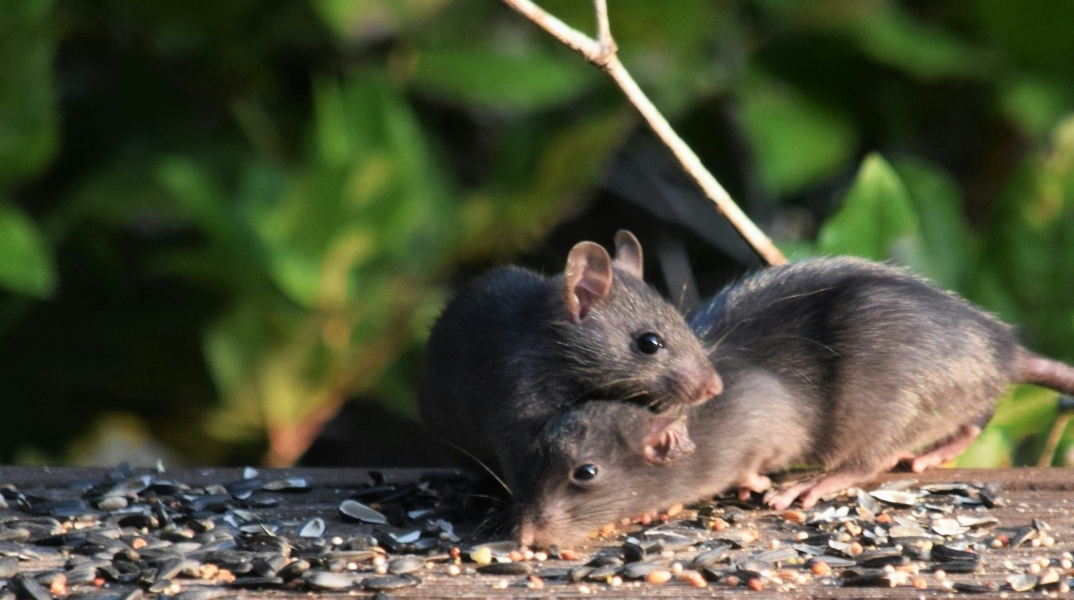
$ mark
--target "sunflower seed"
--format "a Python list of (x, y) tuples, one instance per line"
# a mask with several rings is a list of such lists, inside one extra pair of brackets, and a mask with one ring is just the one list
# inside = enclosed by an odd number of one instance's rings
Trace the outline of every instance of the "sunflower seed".
[(263, 485), (262, 489), (268, 491), (304, 491), (312, 489), (307, 479), (299, 477), (290, 477), (284, 479), (268, 482)]
[(969, 531), (969, 527), (964, 526), (954, 519), (938, 519), (932, 522), (931, 529), (938, 534), (947, 537), (955, 536), (963, 534)]
[(617, 574), (619, 569), (619, 565), (607, 565), (605, 566), (596, 568), (587, 574), (584, 578), (590, 581), (603, 581)]
[(917, 496), (909, 492), (886, 489), (881, 489), (869, 493), (872, 497), (882, 502), (898, 507), (913, 507), (917, 502)]
[(964, 593), (981, 593), (981, 594), (994, 592), (995, 590), (987, 585), (976, 584), (964, 582), (956, 582), (953, 587), (953, 590)]
[(10, 580), (10, 584), (17, 597), (21, 600), (53, 600), (53, 595), (41, 585), (37, 580), (26, 573), (19, 573)]
[(381, 513), (361, 503), (354, 500), (345, 500), (339, 506), (339, 512), (343, 515), (351, 519), (362, 522), (373, 524), (387, 524), (387, 518)]
[(975, 572), (981, 569), (981, 564), (976, 561), (953, 561), (951, 562), (938, 563), (934, 568), (934, 570), (942, 570), (951, 573), (970, 573)]
[(391, 560), (388, 564), (388, 571), (393, 574), (398, 575), (415, 572), (424, 568), (425, 564), (425, 560), (421, 558), (413, 556), (407, 556)]
[(937, 545), (932, 548), (931, 553), (933, 559), (944, 561), (980, 561), (980, 556), (976, 553), (951, 547), (948, 545)]
[(526, 563), (522, 562), (506, 562), (502, 563), (493, 563), (476, 568), (478, 573), (486, 575), (527, 575), (532, 573), (532, 567)]
[(341, 574), (321, 571), (307, 571), (302, 577), (302, 581), (315, 590), (340, 590), (352, 587), (355, 583), (354, 578), (350, 576)]
[(8, 579), (15, 575), (18, 571), (18, 567), (19, 559), (14, 556), (5, 556), (0, 558), (0, 579)]
[(367, 578), (363, 584), (365, 589), (371, 591), (385, 591), (420, 585), (422, 580), (410, 574), (399, 576), (388, 576)]
[(758, 553), (752, 556), (750, 560), (765, 563), (769, 563), (773, 564), (791, 560), (798, 558), (798, 553), (792, 546), (781, 546), (778, 548)]
[(1039, 579), (1036, 575), (1030, 574), (1016, 574), (1008, 577), (1007, 582), (1015, 592), (1025, 592), (1033, 589), (1039, 584)]
[(295, 529), (295, 533), (300, 537), (309, 538), (315, 538), (324, 535), (326, 528), (325, 522), (321, 517), (316, 517), (300, 523)]
[(667, 566), (656, 562), (635, 562), (626, 565), (620, 569), (620, 573), (624, 578), (631, 579), (643, 579), (650, 573), (657, 570), (667, 570)]
[(692, 564), (696, 566), (700, 566), (709, 565), (726, 559), (729, 555), (730, 545), (720, 545), (697, 556), (693, 559)]

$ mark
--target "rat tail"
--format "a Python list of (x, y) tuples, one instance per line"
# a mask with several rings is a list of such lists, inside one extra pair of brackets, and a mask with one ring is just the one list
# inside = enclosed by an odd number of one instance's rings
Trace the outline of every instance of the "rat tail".
[(1036, 355), (1024, 350), (1019, 358), (1016, 378), (1019, 382), (1037, 385), (1055, 390), (1063, 394), (1074, 395), (1074, 367), (1058, 361)]

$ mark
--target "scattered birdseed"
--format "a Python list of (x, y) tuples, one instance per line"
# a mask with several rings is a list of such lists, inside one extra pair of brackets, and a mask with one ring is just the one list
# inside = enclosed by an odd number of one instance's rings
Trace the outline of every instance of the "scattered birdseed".
[[(678, 581), (701, 587), (712, 583), (809, 595), (810, 586), (858, 585), (928, 589), (932, 575), (934, 589), (971, 593), (1037, 592), (1054, 595), (1069, 589), (1074, 557), (1058, 551), (1056, 537), (1069, 528), (1069, 518), (1053, 527), (1032, 517), (1037, 504), (1020, 521), (999, 523), (990, 511), (1004, 502), (992, 489), (976, 485), (900, 483), (869, 492), (856, 490), (823, 499), (814, 509), (771, 512), (758, 505), (719, 500), (690, 507), (673, 506), (659, 519), (642, 519), (603, 531), (614, 543), (592, 541), (582, 548), (592, 560), (584, 567), (578, 549), (522, 549), (512, 542), (483, 543), (470, 529), (491, 515), (453, 504), (465, 480), (423, 478), (420, 483), (395, 481), (371, 473), (372, 482), (347, 489), (323, 505), (339, 509), (283, 519), (274, 509), (284, 494), (315, 492), (314, 484), (271, 490), (256, 477), (200, 487), (165, 478), (164, 474), (127, 470), (78, 487), (31, 492), (0, 486), (7, 507), (0, 516), (0, 579), (10, 580), (0, 600), (142, 600), (149, 594), (181, 600), (213, 600), (229, 591), (195, 583), (183, 591), (177, 582), (193, 580), (254, 590), (382, 592), (409, 586), (434, 585), (437, 578), (496, 576), (482, 581), (496, 589), (541, 589), (565, 581), (585, 583), (575, 588), (578, 594), (595, 592), (591, 583), (632, 589)], [(33, 561), (62, 555), (67, 564), (38, 567)], [(479, 544), (462, 552), (460, 539)], [(88, 596), (95, 586), (115, 591)], [(447, 521), (471, 513), (474, 521)], [(429, 570), (430, 583), (413, 576)], [(1036, 540), (1035, 558), (1026, 556)], [(459, 564), (468, 558), (476, 569)], [(133, 588), (141, 598), (128, 597)]]

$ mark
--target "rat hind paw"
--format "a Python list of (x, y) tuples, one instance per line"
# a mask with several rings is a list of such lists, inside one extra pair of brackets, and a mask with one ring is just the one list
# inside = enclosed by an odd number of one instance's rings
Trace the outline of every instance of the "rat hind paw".
[(958, 457), (981, 433), (981, 427), (974, 425), (963, 425), (958, 431), (928, 450), (911, 458), (907, 461), (912, 471), (918, 473), (932, 467), (941, 465)]
[(772, 509), (783, 510), (789, 507), (796, 499), (800, 499), (802, 508), (810, 509), (824, 496), (841, 491), (871, 478), (874, 473), (835, 472), (807, 479), (793, 484), (781, 490), (771, 490), (766, 494), (765, 501)]
[(745, 501), (749, 500), (752, 492), (762, 493), (772, 489), (772, 482), (768, 477), (752, 472), (743, 476), (738, 483), (738, 497), (740, 501)]

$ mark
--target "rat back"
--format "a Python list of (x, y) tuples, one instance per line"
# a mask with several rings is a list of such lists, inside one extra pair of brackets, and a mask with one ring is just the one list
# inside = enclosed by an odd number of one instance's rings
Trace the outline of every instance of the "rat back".
[(985, 423), (991, 414), (996, 399), (1013, 380), (1020, 348), (1009, 328), (970, 304), (894, 267), (851, 258), (805, 260), (791, 265), (769, 268), (728, 287), (695, 312), (690, 321), (726, 382), (745, 366), (759, 367), (777, 376), (805, 408), (823, 415), (814, 426), (810, 455), (803, 457), (828, 469), (861, 467), (862, 472), (877, 468), (899, 454), (952, 434), (964, 423)]
[(523, 450), (514, 446), (525, 445), (526, 422), (541, 417), (539, 407), (524, 405), (533, 396), (528, 389), (536, 376), (533, 372), (540, 357), (543, 333), (539, 324), (547, 321), (549, 285), (545, 278), (531, 271), (515, 267), (503, 267), (491, 271), (472, 281), (449, 303), (431, 331), (425, 353), (419, 401), (422, 420), (433, 435), (498, 467), (505, 453), (512, 457)]

